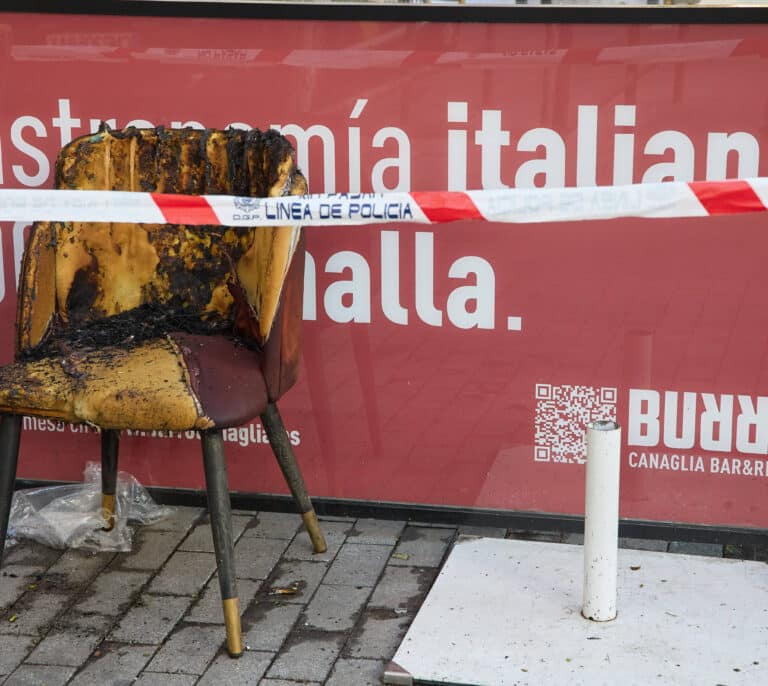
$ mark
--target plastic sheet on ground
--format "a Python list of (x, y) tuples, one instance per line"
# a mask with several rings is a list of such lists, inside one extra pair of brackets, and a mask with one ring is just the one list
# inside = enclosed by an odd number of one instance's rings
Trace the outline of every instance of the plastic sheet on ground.
[(8, 545), (22, 539), (33, 540), (54, 548), (79, 548), (95, 551), (129, 552), (132, 546), (133, 530), (130, 524), (153, 524), (173, 514), (173, 508), (157, 505), (147, 491), (132, 475), (120, 471), (118, 475), (114, 527), (108, 531), (104, 529), (105, 523), (101, 507), (101, 465), (94, 462), (88, 462), (85, 468), (83, 483), (60, 485), (21, 490), (14, 493), (9, 520)]

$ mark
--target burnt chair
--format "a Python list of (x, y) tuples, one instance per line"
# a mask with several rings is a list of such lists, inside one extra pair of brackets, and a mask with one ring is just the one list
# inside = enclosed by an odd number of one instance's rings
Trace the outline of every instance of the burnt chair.
[[(234, 565), (230, 506), (221, 430), (260, 417), (316, 552), (327, 548), (275, 401), (295, 383), (301, 350), (301, 318), (305, 248), (300, 229), (289, 226), (241, 229), (211, 226), (38, 222), (32, 228), (22, 263), (17, 314), (15, 363), (0, 368), (0, 555), (6, 538), (23, 415), (30, 415), (86, 424), (101, 429), (102, 507), (106, 529), (113, 525), (120, 429), (200, 432), (207, 494), (230, 656), (243, 652)], [(289, 143), (275, 131), (130, 129), (115, 132), (103, 127), (98, 133), (78, 138), (61, 150), (56, 162), (55, 187), (63, 189), (104, 189), (261, 197), (306, 193), (306, 186)]]

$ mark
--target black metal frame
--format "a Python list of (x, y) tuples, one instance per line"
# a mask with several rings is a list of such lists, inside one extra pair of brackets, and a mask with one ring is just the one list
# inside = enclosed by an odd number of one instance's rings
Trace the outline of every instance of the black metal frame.
[[(411, 503), (313, 497), (312, 502), (315, 512), (320, 516), (348, 517), (411, 521), (456, 526), (479, 526), (496, 527), (526, 531), (578, 533), (583, 531), (583, 516), (529, 511), (518, 511)], [(768, 529), (715, 525), (689, 524), (648, 520), (622, 519), (619, 526), (620, 536), (633, 538), (725, 544), (768, 544)], [(292, 496), (247, 492), (230, 492), (231, 507), (240, 510), (257, 511), (296, 512), (296, 502)], [(206, 507), (206, 493), (202, 490), (161, 487), (148, 487), (148, 492), (159, 503), (168, 505)], [(15, 483), (18, 489), (57, 485), (66, 482), (20, 479)]]
[[(311, 501), (319, 516), (329, 516), (399, 520), (458, 526), (488, 526), (525, 531), (579, 533), (583, 532), (584, 516), (540, 512), (503, 510), (409, 503), (353, 500), (315, 497)], [(712, 525), (688, 524), (647, 520), (621, 519), (619, 526), (620, 537), (725, 544), (768, 544), (768, 529)], [(244, 510), (295, 512), (295, 502), (291, 496), (233, 492), (231, 496), (233, 507)], [(192, 490), (159, 488), (147, 489), (160, 502), (171, 505), (202, 505), (201, 492)]]
[(443, 5), (388, 3), (379, 4), (266, 2), (262, 3), (239, 2), (235, 0), (224, 2), (186, 2), (155, 0), (70, 0), (64, 4), (59, 0), (5, 0), (2, 12), (21, 12), (34, 13), (206, 18), (323, 20), (344, 21), (381, 21), (519, 23), (588, 23), (645, 24), (649, 23), (716, 24), (761, 23), (768, 21), (768, 12), (760, 7), (623, 6), (604, 7), (544, 5), (532, 6), (525, 5), (493, 6), (471, 5)]

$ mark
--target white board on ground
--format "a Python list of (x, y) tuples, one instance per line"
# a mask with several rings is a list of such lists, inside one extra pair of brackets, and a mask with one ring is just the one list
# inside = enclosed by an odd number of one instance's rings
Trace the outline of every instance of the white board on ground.
[(730, 686), (768, 684), (768, 567), (766, 563), (623, 549), (619, 551), (618, 616), (611, 622), (593, 622), (582, 617), (583, 547), (574, 545), (469, 537), (458, 540), (385, 674), (384, 681), (391, 684), (442, 684), (454, 686), (652, 686)]

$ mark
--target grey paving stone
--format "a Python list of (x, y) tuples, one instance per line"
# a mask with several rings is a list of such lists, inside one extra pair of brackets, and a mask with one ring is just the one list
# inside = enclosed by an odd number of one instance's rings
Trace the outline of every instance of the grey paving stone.
[(235, 565), (237, 578), (260, 580), (266, 579), (270, 574), (288, 545), (288, 540), (251, 537), (242, 537), (235, 546)]
[(567, 532), (562, 533), (562, 543), (573, 545), (583, 545), (584, 541), (584, 533)]
[(221, 626), (201, 626), (191, 625), (182, 627), (170, 636), (160, 649), (147, 667), (147, 671), (154, 672), (182, 673), (202, 675), (213, 658), (225, 640), (225, 632)]
[[(70, 598), (66, 595), (39, 590), (32, 593), (27, 593), (15, 604), (11, 610), (6, 610), (0, 617), (0, 634), (17, 636), (21, 635), (34, 636), (39, 636), (46, 633), (58, 614), (69, 604)], [(6, 638), (2, 638), (3, 643)]]
[(44, 577), (51, 578), (61, 577), (58, 582), (81, 587), (90, 583), (115, 557), (115, 553), (95, 553), (90, 551), (71, 549), (64, 552), (46, 572)]
[(25, 636), (3, 636), (0, 640), (2, 647), (0, 650), (0, 682), (5, 677), (16, 670), (26, 656), (34, 646), (34, 641), (31, 637)]
[(422, 528), (435, 528), (450, 529), (455, 530), (456, 526), (451, 524), (447, 524), (442, 522), (434, 522), (413, 520), (409, 522), (409, 525)]
[(5, 681), (4, 686), (64, 686), (75, 671), (74, 667), (51, 666), (23, 664)]
[(193, 686), (199, 677), (195, 675), (159, 673), (153, 673), (144, 671), (134, 683), (133, 686)]
[(146, 528), (141, 528), (135, 536), (131, 552), (119, 554), (116, 558), (113, 566), (133, 570), (158, 570), (171, 555), (185, 534), (185, 531), (165, 531)]
[(0, 574), (0, 617), (2, 617), (2, 610), (8, 608), (20, 598), (27, 590), (28, 585), (36, 583), (37, 579), (41, 572), (39, 568), (34, 566), (18, 565), (12, 567), (4, 568)]
[(351, 629), (365, 604), (371, 589), (366, 587), (331, 585), (321, 584), (305, 611), (304, 624), (309, 627), (329, 631), (341, 631)]
[(183, 596), (160, 596), (143, 594), (120, 620), (109, 636), (109, 640), (126, 643), (151, 644), (157, 645), (163, 641), (186, 611), (190, 602), (190, 598)]
[(440, 565), (448, 546), (454, 534), (454, 530), (434, 527), (428, 528), (423, 527), (407, 526), (404, 530), (399, 542), (388, 564), (424, 567), (436, 567)]
[(339, 654), (344, 641), (344, 635), (325, 634), (321, 632), (310, 634), (294, 634), (291, 638), (289, 644), (283, 649), (267, 672), (267, 676), (277, 678), (301, 681), (316, 681), (323, 682), (329, 674), (332, 666)]
[(256, 514), (246, 528), (243, 534), (245, 536), (253, 536), (267, 538), (273, 538), (291, 540), (302, 524), (301, 518), (297, 513), (263, 512), (263, 511)]
[(34, 541), (28, 540), (22, 540), (16, 545), (5, 551), (3, 558), (3, 569), (14, 566), (35, 567), (42, 572), (55, 562), (62, 554), (62, 550), (50, 548)]
[(373, 608), (365, 611), (360, 621), (354, 630), (344, 651), (344, 656), (354, 658), (389, 659), (393, 656), (401, 642), (412, 620), (412, 615), (399, 615), (394, 610)]
[(88, 633), (96, 633), (105, 636), (112, 624), (116, 621), (116, 617), (91, 612), (82, 613), (69, 608), (66, 612), (58, 616), (53, 626), (59, 630), (69, 630), (80, 631)]
[(723, 548), (722, 544), (673, 541), (669, 543), (669, 552), (672, 553), (719, 557), (723, 557)]
[[(207, 518), (204, 522), (199, 523), (184, 539), (179, 546), (179, 550), (198, 552), (205, 552), (214, 553), (214, 548), (210, 524)], [(252, 517), (236, 516), (232, 515), (232, 520), (233, 542), (237, 540), (243, 532)]]
[(329, 679), (325, 682), (325, 686), (380, 686), (385, 664), (382, 660), (350, 659), (341, 658), (337, 661)]
[(366, 586), (371, 587), (375, 585), (392, 551), (392, 546), (350, 543), (344, 543), (330, 567), (323, 581), (324, 584), (341, 584), (353, 586)]
[(562, 532), (558, 531), (550, 531), (522, 530), (510, 529), (507, 534), (507, 538), (521, 540), (547, 542), (554, 542), (558, 543), (562, 542)]
[(457, 533), (461, 536), (471, 536), (487, 538), (506, 538), (507, 529), (500, 527), (474, 526), (475, 525), (463, 525), (458, 528)]
[[(223, 624), (224, 621), (218, 575), (214, 575), (207, 585), (199, 599), (190, 608), (185, 618), (188, 622)], [(241, 578), (237, 583), (237, 591), (241, 614), (248, 606), (258, 592), (261, 582)]]
[(68, 631), (55, 630), (47, 634), (24, 662), (32, 664), (78, 667), (85, 663), (102, 639), (98, 634), (72, 630)]
[(358, 519), (348, 534), (348, 543), (369, 544), (385, 545), (394, 546), (396, 543), (405, 525), (405, 521), (392, 521), (372, 519)]
[(312, 596), (319, 585), (329, 566), (328, 562), (315, 562), (296, 560), (283, 560), (278, 563), (269, 579), (262, 587), (260, 595), (269, 597), (290, 603), (306, 603)]
[(669, 544), (667, 541), (626, 537), (619, 538), (619, 547), (621, 548), (639, 550), (666, 552)]
[(239, 659), (233, 659), (226, 654), (218, 655), (197, 684), (197, 686), (256, 686), (274, 658), (274, 653), (247, 651)]
[(278, 601), (260, 601), (248, 607), (243, 617), (243, 640), (250, 650), (260, 651), (275, 652), (279, 650), (296, 622), (302, 610), (302, 606), (294, 604), (285, 604)]
[(408, 567), (388, 565), (385, 570), (368, 603), (369, 607), (388, 608), (394, 610), (407, 610), (415, 612), (430, 588), (437, 573), (437, 569), (432, 567), (426, 568)]
[(347, 532), (352, 528), (352, 521), (328, 521), (324, 520), (320, 523), (328, 548), (326, 552), (321, 554), (314, 553), (309, 537), (304, 532), (296, 536), (285, 552), (284, 557), (288, 559), (296, 559), (318, 561), (328, 561), (333, 560), (347, 536)]
[(160, 572), (153, 580), (148, 589), (151, 594), (169, 594), (193, 596), (197, 595), (216, 570), (216, 562), (214, 554), (177, 551), (169, 559)]
[(96, 657), (80, 672), (70, 682), (70, 686), (127, 686), (133, 683), (135, 678), (152, 656), (152, 651), (143, 646), (129, 646), (118, 644), (102, 644), (99, 650), (100, 654)]
[(142, 530), (173, 531), (178, 531), (185, 532), (190, 530), (197, 520), (201, 519), (205, 512), (204, 508), (180, 506), (178, 507), (173, 507), (171, 515), (153, 524), (143, 526)]
[(259, 684), (259, 686), (323, 686), (318, 682), (310, 682), (302, 680), (301, 682), (292, 680), (274, 679), (263, 679)]
[(151, 573), (147, 571), (115, 571), (109, 570), (100, 574), (89, 589), (89, 596), (75, 605), (75, 609), (81, 612), (93, 612), (105, 615), (118, 615), (131, 604), (149, 578)]

